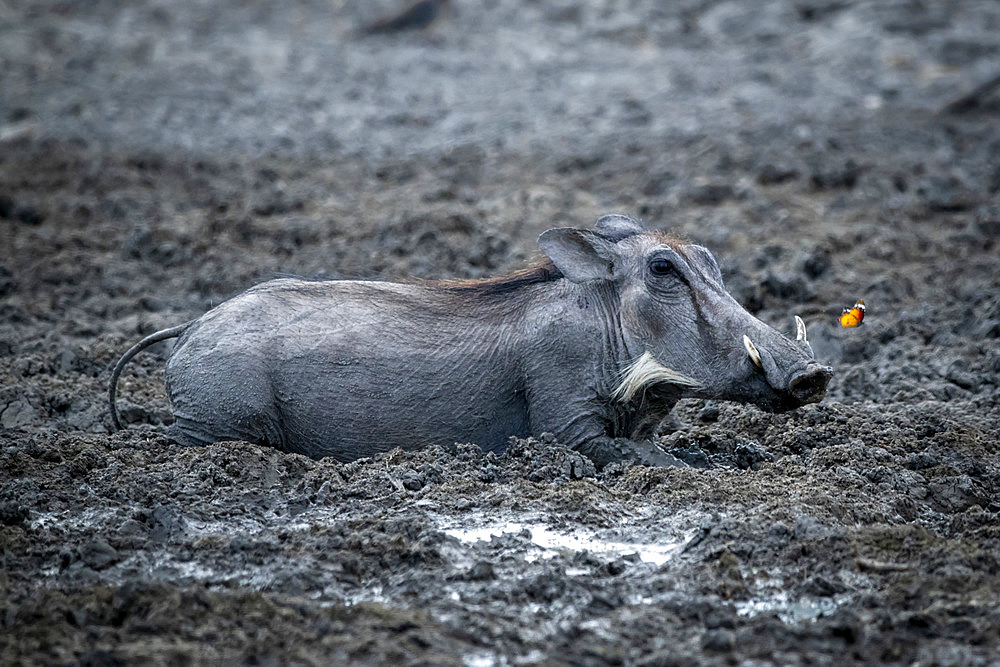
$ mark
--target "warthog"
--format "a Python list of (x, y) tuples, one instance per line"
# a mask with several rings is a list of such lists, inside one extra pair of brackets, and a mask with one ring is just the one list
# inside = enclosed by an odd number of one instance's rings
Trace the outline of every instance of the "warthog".
[(349, 280), (315, 281), (283, 278), (260, 284), (190, 322), (148, 336), (125, 353), (113, 371), (109, 391), (113, 424), (121, 428), (115, 409), (116, 384), (124, 364), (143, 348), (168, 338), (179, 337), (166, 366), (166, 383), (175, 417), (171, 435), (185, 445), (241, 439), (315, 457), (331, 456), (345, 462), (396, 447), (414, 448), (433, 443), (473, 442), (488, 450), (502, 451), (510, 437), (553, 433), (559, 441), (589, 456), (598, 466), (624, 458), (655, 465), (677, 462), (647, 439), (679, 398), (690, 396), (752, 403), (767, 411), (783, 411), (822, 399), (833, 371), (815, 362), (802, 320), (796, 316), (797, 338), (793, 341), (752, 316), (726, 292), (718, 266), (709, 250), (645, 228), (623, 215), (600, 217), (593, 230), (556, 227), (538, 237), (545, 261), (505, 276), (486, 280), (400, 283)]

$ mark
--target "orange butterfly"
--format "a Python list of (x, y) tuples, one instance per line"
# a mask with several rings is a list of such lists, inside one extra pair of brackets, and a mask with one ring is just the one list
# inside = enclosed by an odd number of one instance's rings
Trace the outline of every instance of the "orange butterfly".
[(849, 308), (844, 308), (842, 313), (839, 318), (840, 325), (845, 328), (853, 328), (861, 325), (865, 316), (866, 308), (864, 301), (859, 299), (853, 307)]

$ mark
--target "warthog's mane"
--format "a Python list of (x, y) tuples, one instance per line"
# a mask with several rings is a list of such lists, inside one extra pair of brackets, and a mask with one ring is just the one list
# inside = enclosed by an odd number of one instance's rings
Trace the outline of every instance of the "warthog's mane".
[[(503, 275), (481, 279), (446, 279), (438, 280), (413, 278), (391, 281), (386, 281), (375, 279), (357, 279), (374, 283), (384, 282), (427, 287), (456, 296), (501, 296), (508, 295), (530, 285), (552, 282), (561, 279), (563, 275), (548, 258), (543, 258), (527, 266)], [(314, 286), (332, 282), (340, 282), (355, 279), (347, 278), (316, 278), (304, 277), (288, 273), (275, 273), (274, 279), (294, 279), (297, 284), (286, 287), (287, 290), (304, 294), (313, 294)]]
[(527, 266), (504, 275), (482, 279), (460, 279), (427, 281), (425, 284), (457, 294), (492, 296), (500, 296), (509, 294), (527, 286), (555, 281), (563, 277), (562, 272), (546, 257)]

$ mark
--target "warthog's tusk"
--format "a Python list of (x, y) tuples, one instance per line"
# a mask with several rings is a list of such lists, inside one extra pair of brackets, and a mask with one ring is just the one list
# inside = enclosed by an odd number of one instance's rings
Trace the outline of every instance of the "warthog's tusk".
[(794, 316), (796, 327), (797, 332), (796, 336), (796, 340), (799, 341), (807, 342), (806, 326), (803, 320), (798, 315)]
[(744, 345), (752, 361), (758, 368), (762, 369), (762, 365), (761, 356), (759, 352), (747, 335), (744, 335), (743, 339)]

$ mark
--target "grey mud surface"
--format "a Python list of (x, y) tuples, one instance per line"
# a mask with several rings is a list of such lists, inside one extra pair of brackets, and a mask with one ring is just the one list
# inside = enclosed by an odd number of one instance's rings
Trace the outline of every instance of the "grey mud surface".
[[(994, 95), (962, 113), (939, 113), (948, 102), (1000, 72), (1000, 6), (988, 1), (574, 2), (461, 1), (428, 32), (365, 38), (358, 29), (393, 2), (73, 2), (2, 0), (0, 6), (0, 656), (1, 664), (369, 663), (376, 664), (998, 663), (1000, 615), (1000, 347), (998, 98)], [(805, 318), (817, 355), (837, 369), (828, 399), (793, 413), (773, 416), (745, 406), (687, 401), (659, 440), (692, 467), (665, 469), (613, 465), (600, 473), (556, 442), (520, 440), (503, 456), (484, 455), (473, 445), (396, 451), (348, 464), (313, 460), (239, 442), (185, 450), (162, 437), (171, 414), (163, 386), (164, 344), (136, 358), (122, 380), (120, 406), (130, 429), (112, 436), (104, 399), (109, 365), (142, 335), (187, 320), (254, 283), (284, 273), (322, 277), (477, 277), (510, 271), (534, 256), (536, 234), (551, 225), (585, 225), (611, 210), (629, 213), (713, 248), (734, 294), (763, 320), (791, 331), (795, 313)], [(841, 330), (833, 318), (860, 296), (870, 305), (864, 327)]]

